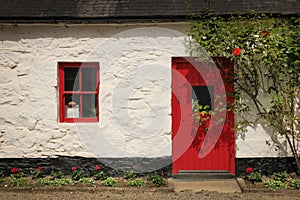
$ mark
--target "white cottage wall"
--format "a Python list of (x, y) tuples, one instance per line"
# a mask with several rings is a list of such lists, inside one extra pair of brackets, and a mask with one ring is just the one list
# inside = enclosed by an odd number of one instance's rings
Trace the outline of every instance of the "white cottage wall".
[[(16, 25), (0, 25), (0, 42), (1, 92), (0, 108), (1, 140), (0, 154), (2, 158), (39, 157), (54, 157), (60, 155), (90, 157), (158, 157), (171, 155), (171, 56), (189, 56), (187, 48), (189, 38), (185, 35), (188, 25), (184, 24), (151, 26), (139, 25)], [(58, 86), (57, 63), (63, 61), (80, 62), (89, 61), (100, 62), (100, 118), (99, 123), (58, 123)]]
[[(174, 23), (170, 24), (100, 25), (0, 25), (0, 93), (1, 97), (0, 102), (0, 158), (39, 158), (61, 156), (101, 157), (154, 157), (171, 156), (171, 56), (193, 56), (189, 50), (190, 40), (186, 33), (189, 28), (188, 23)], [(63, 61), (78, 62), (91, 61), (100, 63), (100, 118), (99, 123), (58, 123), (58, 86), (57, 63)], [(265, 131), (260, 126), (256, 129), (249, 129), (246, 138), (237, 137), (236, 158), (254, 157), (275, 157), (279, 154), (264, 143), (269, 137)]]

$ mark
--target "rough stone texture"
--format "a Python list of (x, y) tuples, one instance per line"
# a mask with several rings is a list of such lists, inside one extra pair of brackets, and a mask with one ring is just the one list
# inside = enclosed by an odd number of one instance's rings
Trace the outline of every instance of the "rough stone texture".
[[(0, 32), (0, 93), (1, 97), (0, 102), (0, 158), (54, 158), (60, 156), (70, 156), (108, 158), (151, 158), (171, 156), (171, 58), (177, 56), (189, 56), (194, 55), (190, 50), (190, 39), (185, 34), (189, 24), (175, 23), (174, 24), (128, 25), (74, 25), (70, 26), (56, 25), (0, 25)], [(58, 96), (57, 63), (63, 61), (91, 61), (100, 63), (100, 119), (99, 123), (58, 123)], [(271, 138), (265, 130), (258, 126), (254, 129), (249, 129), (246, 137), (237, 137), (236, 158), (286, 156), (286, 152), (275, 152), (273, 146), (269, 147), (265, 144), (265, 140)], [(111, 160), (102, 160), (107, 166), (112, 165)], [(162, 164), (161, 168), (170, 164), (170, 160)], [(144, 164), (139, 167), (147, 169)]]
[[(158, 173), (163, 176), (167, 177), (171, 176), (171, 157), (144, 158), (138, 158), (140, 157), (132, 158), (92, 158), (76, 157), (60, 156), (56, 158), (14, 158), (16, 159), (8, 158), (0, 158), (0, 171), (4, 171), (7, 176), (11, 173), (11, 169), (15, 167), (19, 168), (24, 174), (29, 175), (31, 170), (37, 170), (37, 166), (41, 166), (45, 174), (49, 174), (53, 171), (57, 172), (61, 171), (66, 175), (71, 175), (72, 171), (72, 166), (76, 166), (77, 170), (81, 171), (85, 174), (89, 176), (95, 174), (95, 166), (98, 165), (100, 166), (102, 171), (106, 172), (110, 176), (123, 176), (127, 172), (133, 171), (141, 175), (150, 172), (154, 172)], [(115, 169), (110, 166), (118, 165), (122, 166), (122, 170)], [(143, 171), (139, 171), (138, 167), (143, 167)], [(150, 169), (148, 164), (151, 163), (152, 167)], [(156, 170), (154, 170), (153, 165), (156, 165)], [(167, 165), (161, 165), (161, 163), (165, 163)], [(144, 170), (148, 168), (150, 171)]]
[[(53, 171), (62, 171), (67, 175), (72, 173), (71, 167), (75, 166), (86, 174), (91, 175), (95, 172), (94, 167), (97, 165), (101, 166), (101, 169), (112, 176), (122, 176), (125, 172), (134, 171), (141, 174), (154, 171), (166, 177), (171, 177), (172, 173), (172, 160), (170, 156), (163, 157), (149, 158), (134, 157), (130, 158), (95, 158), (61, 156), (54, 158), (0, 158), (0, 171), (4, 171), (8, 175), (10, 174), (10, 170), (14, 167), (20, 168), (25, 174), (29, 175), (31, 169), (37, 169), (38, 166), (42, 166), (45, 173), (49, 174)], [(252, 167), (255, 171), (259, 171), (263, 174), (269, 176), (276, 172), (281, 172), (285, 171), (290, 172), (297, 172), (297, 167), (293, 157), (284, 157), (282, 158), (236, 158), (236, 177), (242, 177), (246, 175), (245, 168)], [(116, 166), (123, 166), (120, 168), (113, 168)]]
[(266, 157), (264, 158), (237, 158), (236, 161), (236, 176), (245, 176), (246, 174), (246, 168), (251, 167), (252, 167), (254, 171), (259, 171), (263, 174), (269, 176), (273, 175), (276, 172), (281, 172), (285, 171), (290, 172), (296, 172), (297, 170), (297, 166), (293, 157), (281, 157), (277, 158), (271, 157)]
[[(189, 56), (188, 45), (189, 38), (184, 34), (188, 24), (168, 24), (158, 25), (152, 24), (152, 26), (136, 25), (116, 26), (118, 25), (76, 26), (51, 25), (47, 26), (40, 25), (0, 26), (0, 51), (0, 72), (2, 76), (0, 83), (0, 92), (1, 96), (0, 105), (1, 114), (0, 119), (0, 157), (5, 158), (43, 158), (61, 156), (101, 157), (158, 157), (171, 155), (171, 94), (170, 90), (171, 80), (171, 56)], [(57, 66), (59, 61), (92, 61), (100, 63), (100, 95), (99, 99), (100, 111), (100, 123), (58, 123), (58, 81)]]
[[(284, 157), (292, 155), (289, 148), (288, 144), (284, 138), (284, 136), (279, 136), (274, 137), (273, 135), (273, 131), (258, 123), (255, 127), (247, 127), (247, 133), (236, 133), (236, 157), (239, 158), (265, 157), (278, 157), (276, 156)], [(265, 144), (267, 140), (271, 144), (269, 145)], [(271, 137), (273, 137), (272, 141)]]
[(174, 186), (174, 191), (177, 192), (181, 192), (187, 190), (196, 191), (194, 192), (209, 191), (216, 191), (222, 193), (241, 193), (241, 189), (238, 184), (236, 180), (237, 179), (229, 179), (209, 180), (185, 180), (169, 179), (169, 183)]

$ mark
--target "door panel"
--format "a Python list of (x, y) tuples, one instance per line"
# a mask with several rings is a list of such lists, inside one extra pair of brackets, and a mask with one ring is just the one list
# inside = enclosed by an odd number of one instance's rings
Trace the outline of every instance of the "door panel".
[[(229, 171), (234, 175), (234, 116), (232, 111), (233, 101), (233, 64), (227, 59), (215, 58), (214, 60), (218, 67), (213, 67), (216, 65), (209, 63), (200, 63), (194, 58), (172, 58), (172, 147), (173, 169), (173, 174), (177, 174), (179, 170), (224, 170)], [(198, 113), (193, 112), (193, 103), (198, 100), (199, 105), (209, 105), (210, 108), (201, 113), (200, 109)], [(196, 114), (201, 118), (200, 122), (195, 121)], [(206, 113), (212, 110), (212, 114)]]

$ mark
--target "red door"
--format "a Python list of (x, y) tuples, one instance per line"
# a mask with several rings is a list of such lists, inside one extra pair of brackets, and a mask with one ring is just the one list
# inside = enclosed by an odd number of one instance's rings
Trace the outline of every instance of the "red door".
[[(187, 171), (191, 170), (195, 171), (207, 170), (214, 171), (227, 171), (233, 174), (235, 173), (234, 162), (235, 156), (234, 143), (234, 116), (232, 109), (234, 100), (233, 95), (234, 88), (233, 83), (233, 65), (229, 59), (219, 58), (215, 58), (213, 62), (200, 63), (194, 58), (173, 58), (172, 63), (172, 156), (173, 166), (172, 173), (176, 174), (180, 171)], [(206, 110), (193, 110), (193, 106), (196, 100), (199, 105), (206, 106)], [(200, 121), (195, 120), (196, 115), (200, 116)]]

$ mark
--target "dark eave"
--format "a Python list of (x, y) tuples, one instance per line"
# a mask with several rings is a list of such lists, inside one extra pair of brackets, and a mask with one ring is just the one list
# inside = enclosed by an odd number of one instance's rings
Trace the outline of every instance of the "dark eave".
[(0, 22), (3, 23), (88, 23), (112, 23), (135, 22), (170, 21), (183, 21), (188, 19), (192, 15), (201, 15), (209, 13), (214, 13), (218, 15), (228, 15), (236, 13), (246, 13), (252, 10), (261, 13), (274, 13), (284, 15), (300, 15), (300, 0), (211, 0), (0, 0)]

